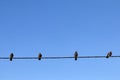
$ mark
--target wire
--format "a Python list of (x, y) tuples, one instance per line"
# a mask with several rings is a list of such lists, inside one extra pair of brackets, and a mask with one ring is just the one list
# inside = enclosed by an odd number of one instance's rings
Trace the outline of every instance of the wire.
[[(68, 56), (69, 57), (43, 57), (40, 59), (67, 59), (74, 58), (76, 57), (72, 57)], [(79, 56), (76, 58), (106, 58), (106, 56)], [(38, 57), (13, 57), (13, 59), (38, 59)], [(112, 56), (109, 58), (120, 58), (120, 56)], [(8, 57), (0, 57), (0, 59), (11, 59)]]
[(112, 56), (112, 51), (108, 52), (106, 56), (78, 56), (78, 52), (76, 51), (75, 50), (74, 56), (70, 57), (72, 56), (60, 57), (42, 57), (42, 54), (40, 53), (39, 52), (38, 57), (14, 57), (14, 54), (12, 52), (9, 57), (0, 57), (0, 59), (10, 59), (8, 60), (12, 61), (12, 59), (39, 59), (37, 60), (46, 59), (65, 59), (74, 58), (76, 60), (79, 58), (111, 58), (109, 57), (116, 58), (120, 58), (120, 56)]

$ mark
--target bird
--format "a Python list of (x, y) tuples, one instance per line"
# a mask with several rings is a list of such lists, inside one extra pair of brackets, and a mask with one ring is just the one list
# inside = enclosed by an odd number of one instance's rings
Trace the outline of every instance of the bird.
[(106, 57), (107, 58), (111, 57), (112, 55), (112, 51), (108, 52), (108, 53)]
[(12, 61), (12, 58), (13, 60), (14, 55), (12, 52), (10, 55), (10, 61)]
[(74, 57), (76, 61), (78, 57), (78, 52), (76, 51), (75, 50)]
[(42, 54), (40, 52), (38, 55), (38, 60), (41, 60), (42, 56)]

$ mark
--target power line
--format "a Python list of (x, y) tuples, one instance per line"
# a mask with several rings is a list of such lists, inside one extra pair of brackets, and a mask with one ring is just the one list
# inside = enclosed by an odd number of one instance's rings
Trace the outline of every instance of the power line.
[(108, 55), (104, 56), (78, 56), (78, 52), (76, 51), (75, 50), (74, 56), (58, 57), (59, 56), (53, 57), (42, 57), (42, 54), (40, 53), (39, 52), (38, 57), (14, 57), (14, 54), (12, 52), (9, 57), (0, 57), (0, 59), (9, 59), (11, 61), (14, 59), (23, 59), (21, 60), (26, 59), (39, 59), (37, 60), (45, 59), (69, 59), (74, 58), (76, 60), (79, 58), (111, 58), (109, 57), (114, 58), (120, 58), (120, 56), (112, 56), (112, 52), (111, 51), (106, 54)]
[[(64, 59), (73, 58), (75, 57), (43, 57), (40, 59)], [(106, 56), (79, 56), (76, 58), (106, 58)], [(12, 59), (38, 59), (38, 57), (13, 57)], [(9, 57), (0, 57), (0, 59), (11, 59)], [(111, 56), (111, 58), (120, 58), (120, 56)]]

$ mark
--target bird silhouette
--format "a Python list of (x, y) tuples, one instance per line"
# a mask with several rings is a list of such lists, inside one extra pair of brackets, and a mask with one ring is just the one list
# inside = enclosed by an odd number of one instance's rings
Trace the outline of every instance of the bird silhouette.
[(12, 61), (12, 58), (13, 60), (14, 55), (12, 52), (10, 55), (10, 61)]
[(106, 57), (107, 58), (108, 58), (112, 56), (112, 52), (111, 51), (109, 52), (108, 53)]
[(42, 54), (40, 52), (38, 55), (38, 60), (41, 60), (42, 56)]
[(78, 57), (78, 52), (76, 51), (75, 50), (74, 57), (76, 61)]

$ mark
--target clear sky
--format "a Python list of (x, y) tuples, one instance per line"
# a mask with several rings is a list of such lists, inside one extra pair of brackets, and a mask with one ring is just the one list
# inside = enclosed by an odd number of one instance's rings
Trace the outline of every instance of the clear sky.
[[(11, 52), (13, 52), (15, 56), (37, 56), (40, 51), (44, 56), (73, 56), (74, 52), (77, 51), (79, 52), (79, 56), (87, 56), (87, 55), (91, 56), (96, 55), (105, 56), (109, 51), (113, 51), (113, 55), (120, 55), (120, 0), (0, 0), (0, 57), (8, 57)], [(11, 62), (8, 60), (0, 60), (0, 79), (3, 80), (76, 80), (118, 80), (120, 75), (120, 58), (111, 58), (109, 59), (79, 59), (75, 62), (74, 59), (54, 60), (40, 60), (42, 61), (34, 60), (14, 60)]]

